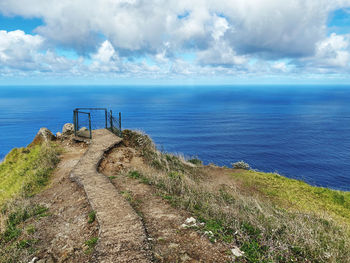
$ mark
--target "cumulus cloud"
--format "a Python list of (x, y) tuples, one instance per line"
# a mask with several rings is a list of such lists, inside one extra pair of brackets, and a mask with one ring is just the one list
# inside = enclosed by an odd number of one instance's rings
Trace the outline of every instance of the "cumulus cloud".
[(82, 64), (82, 57), (74, 61), (67, 59), (66, 57), (57, 55), (54, 51), (47, 49), (44, 44), (44, 38), (38, 35), (31, 35), (19, 30), (8, 32), (0, 29), (0, 68), (2, 72), (10, 72), (11, 70), (20, 71), (52, 72), (72, 72), (77, 64)]
[(41, 48), (43, 42), (43, 38), (39, 36), (26, 35), (23, 31), (19, 30), (9, 32), (2, 30), (0, 32), (0, 66), (26, 70), (35, 68), (35, 58), (39, 49)]
[(36, 30), (39, 34), (56, 43), (75, 48), (79, 51), (83, 49), (96, 48), (101, 35), (107, 38), (115, 48), (123, 51), (154, 52), (163, 47), (165, 39), (178, 49), (180, 46), (196, 48), (206, 48), (210, 39), (224, 36), (232, 47), (243, 53), (259, 52), (272, 55), (283, 56), (302, 56), (313, 52), (315, 43), (320, 40), (325, 32), (325, 25), (329, 12), (344, 5), (346, 1), (337, 1), (319, 0), (315, 1), (293, 0), (286, 1), (272, 0), (257, 1), (253, 0), (237, 0), (233, 1), (219, 0), (195, 0), (191, 1), (179, 0), (120, 0), (116, 1), (108, 0), (50, 0), (3, 0), (0, 4), (0, 10), (5, 14), (10, 14), (44, 18), (45, 24)]
[[(280, 60), (291, 59), (296, 65), (323, 68), (349, 67), (349, 37), (344, 35), (335, 35), (327, 36), (327, 21), (332, 11), (350, 6), (350, 0), (289, 0), (283, 1), (275, 0), (130, 0), (2, 0), (0, 3), (0, 13), (10, 16), (17, 15), (30, 18), (35, 17), (43, 19), (43, 24), (34, 31), (37, 35), (28, 35), (16, 31), (1, 33), (0, 44), (0, 62), (2, 66), (32, 68), (39, 64), (43, 67), (45, 63), (52, 63), (52, 67), (46, 67), (47, 70), (63, 70), (71, 66), (76, 71), (81, 69), (93, 72), (112, 72), (117, 73), (138, 72), (166, 74), (170, 72), (182, 72), (187, 74), (209, 72), (214, 69), (218, 72), (255, 71), (251, 64), (251, 60), (257, 60), (272, 70), (287, 73), (289, 65)], [(82, 58), (76, 61), (60, 56), (53, 51), (57, 47), (71, 49), (91, 63), (87, 66), (83, 66)], [(187, 52), (196, 54), (196, 60), (192, 63), (183, 60), (178, 56)], [(131, 62), (136, 58), (151, 58), (155, 64), (146, 62)], [(10, 34), (17, 34), (22, 44), (18, 44)], [(10, 38), (15, 42), (6, 48), (5, 40)]]
[(350, 35), (338, 35), (334, 33), (331, 36), (317, 43), (316, 48), (315, 60), (319, 66), (328, 67), (345, 67), (349, 66), (350, 60), (350, 51), (349, 46)]

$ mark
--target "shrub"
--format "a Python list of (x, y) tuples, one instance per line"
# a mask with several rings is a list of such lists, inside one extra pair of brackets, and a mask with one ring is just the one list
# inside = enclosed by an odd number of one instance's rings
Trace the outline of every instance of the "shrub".
[(200, 159), (196, 158), (192, 158), (194, 159), (189, 159), (188, 162), (189, 162), (196, 165), (202, 165), (203, 163)]
[(250, 168), (249, 164), (248, 164), (243, 161), (238, 161), (240, 162), (232, 163), (233, 168), (235, 169), (239, 169), (250, 170)]

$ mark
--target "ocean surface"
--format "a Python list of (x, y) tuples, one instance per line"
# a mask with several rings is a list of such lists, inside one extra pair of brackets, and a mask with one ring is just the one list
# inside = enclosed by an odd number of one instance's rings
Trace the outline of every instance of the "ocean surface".
[[(279, 86), (264, 86), (174, 87), (106, 87), (100, 86), (28, 87), (0, 87), (0, 161), (14, 147), (23, 147), (30, 143), (40, 127), (47, 127), (55, 133), (61, 130), (64, 123), (72, 122), (72, 110), (77, 107), (106, 107), (112, 109), (114, 113), (122, 112), (123, 128), (139, 129), (149, 134), (161, 150), (176, 153), (182, 153), (187, 157), (195, 156), (203, 160), (206, 164), (211, 163), (230, 166), (234, 162), (243, 160), (255, 169), (268, 172), (275, 172), (291, 178), (301, 179), (313, 185), (321, 186), (350, 191), (350, 87), (342, 86)], [(93, 117), (93, 127), (98, 127), (103, 121), (99, 116)]]

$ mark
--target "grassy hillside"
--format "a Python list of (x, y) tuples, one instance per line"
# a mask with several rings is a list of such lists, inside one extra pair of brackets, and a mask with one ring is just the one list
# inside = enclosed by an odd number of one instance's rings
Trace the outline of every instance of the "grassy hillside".
[(52, 145), (40, 144), (32, 147), (24, 148), (16, 148), (11, 151), (0, 165), (0, 207), (7, 201), (18, 196), (23, 195), (27, 196), (35, 194), (40, 189), (48, 182), (49, 175), (58, 162), (58, 148)]
[(232, 177), (241, 185), (244, 190), (252, 194), (257, 194), (262, 197), (266, 197), (276, 205), (295, 212), (302, 212), (313, 213), (330, 217), (337, 221), (338, 223), (350, 226), (350, 192), (338, 191), (326, 188), (312, 186), (302, 181), (287, 178), (274, 173), (267, 173), (252, 171), (239, 170), (231, 173)]
[(44, 143), (25, 148), (16, 148), (11, 151), (0, 165), (0, 262), (23, 262), (22, 259), (28, 257), (34, 253), (32, 246), (37, 241), (31, 237), (36, 230), (32, 227), (26, 227), (25, 222), (31, 218), (39, 218), (46, 215), (48, 208), (32, 203), (30, 197), (36, 194), (47, 185), (52, 172), (59, 160), (59, 148), (52, 144)]
[(211, 231), (215, 234), (210, 240), (220, 240), (239, 247), (245, 253), (243, 257), (236, 259), (236, 262), (350, 262), (350, 237), (349, 233), (350, 193), (311, 186), (301, 181), (286, 178), (276, 174), (224, 168), (209, 166), (203, 166), (200, 161), (195, 162), (190, 160), (197, 165), (189, 165), (181, 157), (159, 152), (148, 136), (140, 133), (129, 131), (124, 131), (123, 136), (125, 145), (137, 149), (144, 161), (151, 169), (136, 166), (134, 171), (130, 171), (127, 175), (155, 187), (159, 195), (176, 207), (184, 208), (191, 212), (201, 221), (205, 223), (203, 231)]

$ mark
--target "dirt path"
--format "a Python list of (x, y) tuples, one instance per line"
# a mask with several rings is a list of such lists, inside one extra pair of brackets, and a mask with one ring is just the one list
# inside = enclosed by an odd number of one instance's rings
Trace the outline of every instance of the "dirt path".
[(112, 180), (115, 186), (130, 203), (140, 216), (141, 216), (151, 244), (155, 262), (231, 262), (227, 247), (220, 243), (211, 243), (205, 235), (195, 229), (185, 229), (180, 226), (191, 216), (188, 212), (173, 207), (156, 194), (155, 190), (150, 186), (142, 183), (138, 180), (127, 177), (123, 171), (130, 169), (140, 170), (147, 169), (140, 157), (138, 157), (134, 149), (123, 146), (119, 146), (111, 151), (106, 158), (101, 164), (101, 171), (108, 176), (112, 176)]
[(95, 130), (93, 133), (93, 140), (87, 151), (72, 171), (71, 174), (71, 179), (77, 182), (84, 190), (91, 206), (95, 212), (99, 225), (99, 239), (96, 248), (96, 262), (150, 262), (150, 254), (145, 231), (140, 218), (130, 205), (120, 194), (106, 176), (97, 172), (97, 168), (105, 152), (121, 142), (121, 139), (106, 130)]
[[(98, 231), (98, 226), (95, 222), (88, 224), (88, 215), (91, 209), (89, 204), (82, 189), (69, 179), (70, 172), (78, 162), (87, 149), (79, 145), (69, 146), (65, 144), (59, 165), (52, 176), (52, 180), (47, 189), (35, 196), (34, 202), (49, 208), (47, 215), (39, 219), (32, 218), (27, 224), (27, 227), (33, 229), (33, 235), (31, 239), (40, 241), (34, 247), (37, 251), (35, 254), (39, 259), (38, 263), (65, 262), (89, 262), (93, 256), (86, 252), (85, 241), (96, 235)], [(31, 261), (31, 258), (26, 261), (25, 262)]]

